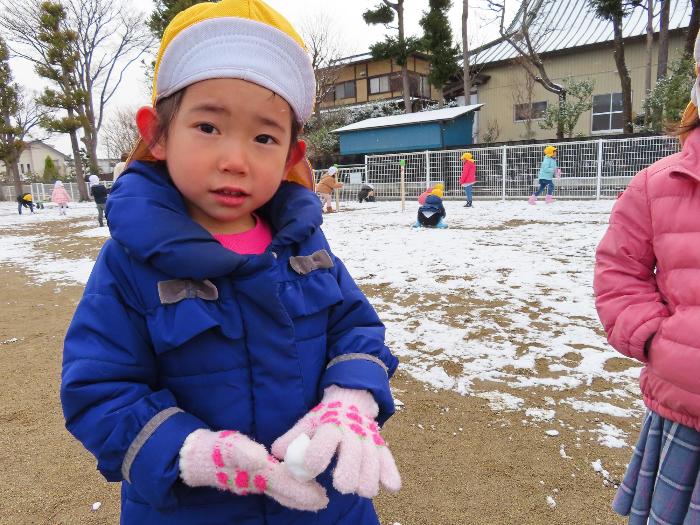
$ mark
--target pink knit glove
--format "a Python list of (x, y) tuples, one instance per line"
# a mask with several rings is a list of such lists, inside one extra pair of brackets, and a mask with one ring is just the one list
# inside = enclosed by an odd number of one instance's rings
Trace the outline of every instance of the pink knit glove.
[(192, 487), (208, 486), (230, 491), (241, 496), (252, 494), (265, 494), (287, 507), (300, 510), (317, 511), (326, 507), (328, 500), (324, 488), (314, 481), (303, 483), (294, 478), (276, 458), (268, 454), (264, 446), (235, 431), (225, 431), (215, 432), (205, 429), (200, 429), (191, 433), (186, 439), (180, 451), (180, 474), (184, 483)]
[(393, 457), (379, 433), (379, 428), (375, 420), (378, 413), (378, 407), (369, 391), (345, 389), (334, 385), (325, 389), (322, 402), (296, 423), (294, 427), (275, 441), (271, 450), (279, 458), (284, 458), (290, 443), (303, 433), (311, 438), (303, 460), (303, 468), (314, 477), (325, 471), (334, 455), (338, 452), (337, 464), (333, 473), (333, 486), (343, 494), (354, 493), (367, 498), (372, 498), (378, 494), (380, 482), (388, 491), (397, 492), (401, 486), (401, 479)]

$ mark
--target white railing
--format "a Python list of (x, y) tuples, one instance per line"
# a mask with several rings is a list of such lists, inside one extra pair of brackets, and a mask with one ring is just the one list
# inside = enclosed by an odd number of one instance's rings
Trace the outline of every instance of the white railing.
[[(460, 158), (463, 152), (471, 151), (477, 166), (477, 182), (474, 186), (474, 199), (503, 199), (526, 198), (537, 185), (539, 169), (543, 156), (544, 144), (535, 144), (407, 153), (366, 156), (365, 166), (340, 166), (338, 179), (346, 185), (339, 193), (340, 201), (354, 201), (362, 184), (371, 184), (374, 188), (376, 197), (381, 200), (400, 200), (401, 160), (405, 161), (404, 176), (406, 199), (414, 199), (427, 187), (437, 182), (445, 183), (445, 198), (462, 198), (463, 191), (459, 184), (462, 166)], [(553, 143), (558, 149), (557, 161), (562, 171), (562, 177), (555, 181), (555, 193), (558, 198), (583, 199), (613, 198), (624, 189), (635, 174), (656, 161), (679, 150), (678, 138), (663, 136), (629, 138)]]

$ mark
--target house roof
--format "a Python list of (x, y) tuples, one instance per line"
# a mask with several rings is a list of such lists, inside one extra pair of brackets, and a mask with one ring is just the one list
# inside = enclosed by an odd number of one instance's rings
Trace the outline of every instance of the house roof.
[(27, 143), (29, 150), (32, 145), (40, 146), (53, 152), (57, 156), (63, 159), (64, 161), (70, 158), (70, 156), (63, 153), (51, 145), (43, 141), (39, 140), (33, 140)]
[(367, 129), (401, 126), (422, 123), (437, 121), (452, 120), (464, 114), (479, 110), (484, 104), (476, 104), (474, 105), (453, 107), (407, 114), (373, 118), (367, 119), (333, 130), (334, 133), (338, 132), (357, 131)]
[[(612, 23), (597, 17), (588, 0), (545, 0), (537, 17), (532, 24), (530, 32), (534, 47), (540, 54), (613, 41), (613, 30)], [(511, 44), (504, 41), (491, 46), (487, 44), (481, 47), (486, 48), (472, 57), (471, 64), (480, 65), (516, 58), (518, 54)], [(633, 9), (623, 22), (623, 37), (627, 38), (646, 35), (647, 12), (643, 7), (639, 6)], [(679, 29), (688, 26), (692, 8), (691, 0), (677, 0), (671, 4), (669, 30)], [(659, 32), (659, 18), (657, 15), (654, 19), (654, 31)], [(519, 22), (517, 16), (510, 28), (517, 28)], [(527, 4), (534, 4), (534, 0), (530, 0)], [(658, 10), (659, 1), (656, 5)]]
[[(333, 66), (345, 66), (368, 62), (375, 60), (370, 52), (363, 53), (341, 58), (334, 62)], [(419, 51), (415, 51), (409, 56), (414, 56), (428, 60), (430, 56), (425, 53)]]

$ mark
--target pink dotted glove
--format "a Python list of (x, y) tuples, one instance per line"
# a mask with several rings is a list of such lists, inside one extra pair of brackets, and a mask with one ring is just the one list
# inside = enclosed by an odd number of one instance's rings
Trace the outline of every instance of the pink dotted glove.
[(287, 507), (307, 511), (317, 511), (326, 507), (328, 500), (324, 488), (315, 481), (303, 483), (294, 478), (276, 458), (268, 454), (264, 446), (235, 431), (225, 431), (215, 432), (205, 429), (199, 429), (189, 434), (180, 452), (180, 474), (184, 483), (192, 487), (208, 486), (230, 491), (241, 496), (252, 494), (265, 494)]
[(561, 178), (562, 172), (560, 168), (556, 168), (555, 173), (555, 175), (557, 179)]
[(345, 389), (334, 385), (325, 389), (322, 402), (296, 423), (294, 427), (275, 441), (272, 446), (273, 454), (279, 458), (284, 457), (290, 444), (302, 434), (307, 434), (311, 439), (303, 459), (303, 467), (309, 475), (314, 477), (325, 471), (337, 451), (338, 457), (333, 476), (333, 485), (341, 494), (356, 493), (362, 497), (373, 498), (378, 494), (380, 484), (389, 491), (398, 491), (401, 486), (401, 479), (393, 457), (379, 431), (376, 421), (378, 407), (369, 391)]

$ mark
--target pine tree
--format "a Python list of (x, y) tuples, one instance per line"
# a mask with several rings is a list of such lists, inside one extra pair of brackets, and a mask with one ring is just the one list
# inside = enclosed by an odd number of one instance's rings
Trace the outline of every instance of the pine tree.
[(9, 52), (5, 42), (0, 36), (0, 160), (4, 162), (6, 169), (12, 176), (16, 191), (21, 192), (21, 181), (17, 164), (22, 147), (22, 142), (17, 140), (18, 131), (12, 120), (18, 109), (18, 93), (17, 86), (14, 82), (9, 64)]
[[(52, 81), (58, 89), (46, 88), (39, 98), (40, 103), (48, 108), (66, 111), (66, 117), (47, 116), (42, 121), (42, 126), (48, 130), (69, 135), (74, 159), (79, 157), (80, 148), (78, 141), (77, 130), (83, 127), (86, 118), (81, 113), (82, 104), (86, 94), (81, 90), (77, 76), (77, 63), (79, 58), (75, 46), (77, 34), (65, 26), (66, 14), (64, 7), (57, 3), (43, 2), (41, 6), (40, 25), (38, 39), (46, 45), (45, 53), (46, 63), (36, 65), (36, 70), (39, 75)], [(81, 200), (88, 200), (87, 190), (82, 182), (84, 178), (82, 164), (75, 162), (75, 173)]]
[(451, 0), (429, 0), (430, 11), (424, 13), (419, 23), (425, 32), (421, 42), (422, 46), (430, 55), (431, 70), (428, 77), (430, 84), (439, 90), (441, 100), (443, 99), (442, 94), (443, 86), (459, 71), (458, 58), (460, 51), (459, 47), (454, 45), (452, 31), (447, 14), (452, 4)]
[(48, 184), (58, 180), (59, 174), (57, 169), (51, 157), (47, 155), (45, 159), (43, 173), (42, 178), (43, 182)]
[(156, 0), (154, 10), (148, 22), (148, 26), (154, 36), (160, 39), (169, 23), (180, 11), (197, 4), (204, 2), (208, 0)]
[(386, 27), (394, 21), (395, 13), (398, 23), (398, 36), (386, 36), (384, 42), (378, 42), (369, 47), (374, 59), (389, 59), (394, 61), (401, 67), (402, 77), (402, 87), (405, 111), (407, 113), (412, 113), (410, 86), (408, 72), (408, 57), (419, 49), (418, 39), (411, 37), (405, 37), (404, 18), (404, 0), (398, 0), (394, 3), (387, 0), (384, 0), (373, 9), (368, 10), (363, 13), (363, 18), (367, 24), (382, 24)]

